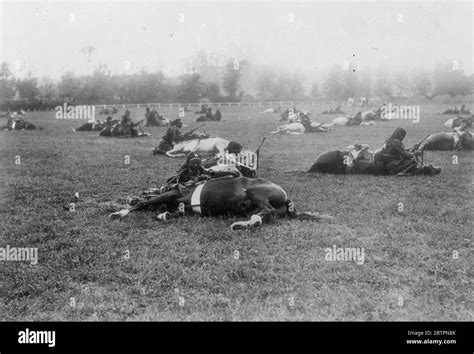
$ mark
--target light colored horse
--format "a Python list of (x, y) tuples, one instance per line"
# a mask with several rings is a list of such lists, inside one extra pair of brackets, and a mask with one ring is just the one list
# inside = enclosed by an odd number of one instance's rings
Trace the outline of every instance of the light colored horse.
[(286, 134), (304, 134), (305, 132), (305, 127), (300, 123), (289, 123), (291, 124), (287, 124), (278, 126), (276, 131), (273, 131), (269, 133), (271, 134), (279, 134), (277, 133)]
[[(335, 126), (347, 126), (350, 121), (350, 118), (348, 117), (336, 117), (338, 118), (334, 118), (331, 123), (327, 124), (323, 124), (322, 127), (327, 129), (328, 128)], [(364, 121), (357, 125), (363, 126), (367, 126), (372, 125), (375, 123), (373, 121), (365, 122)]]
[(448, 119), (444, 124), (444, 127), (447, 128), (451, 129), (452, 127), (453, 129), (453, 123), (455, 119), (456, 118), (450, 118), (452, 119)]
[[(305, 127), (302, 123), (296, 122), (294, 123), (287, 124), (279, 126), (278, 126), (276, 131), (273, 131), (269, 133), (271, 134), (303, 134), (307, 132)], [(317, 123), (315, 122), (311, 122), (311, 126), (312, 130), (308, 131), (309, 132), (326, 132), (327, 130), (324, 126), (324, 124)]]
[(218, 153), (224, 155), (225, 149), (228, 145), (230, 141), (217, 137), (213, 138), (203, 139), (200, 140), (198, 139), (186, 141), (175, 144), (172, 150), (166, 152), (167, 157), (184, 157), (190, 152), (196, 152), (202, 156), (212, 156)]
[(456, 140), (461, 139), (461, 143), (459, 147), (461, 147), (465, 150), (474, 150), (474, 141), (470, 132), (467, 132), (460, 137), (454, 132), (440, 132), (432, 134), (427, 137), (420, 143), (415, 145), (414, 150), (420, 150), (418, 151), (429, 150), (450, 151), (454, 150), (456, 144)]

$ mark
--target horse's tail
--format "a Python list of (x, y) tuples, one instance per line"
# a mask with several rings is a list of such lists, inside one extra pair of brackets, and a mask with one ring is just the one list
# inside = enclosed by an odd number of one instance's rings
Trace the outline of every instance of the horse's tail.
[(322, 221), (330, 221), (334, 219), (334, 217), (330, 216), (331, 215), (309, 212), (300, 212), (296, 211), (296, 209), (292, 201), (288, 199), (286, 203), (287, 211), (287, 216), (293, 219), (301, 220)]

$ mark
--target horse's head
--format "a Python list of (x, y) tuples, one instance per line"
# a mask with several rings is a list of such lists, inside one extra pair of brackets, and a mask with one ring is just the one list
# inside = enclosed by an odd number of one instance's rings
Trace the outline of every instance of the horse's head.
[(461, 144), (462, 147), (467, 150), (473, 150), (474, 148), (474, 141), (471, 133), (470, 132), (466, 132), (466, 134), (463, 134)]
[(463, 119), (466, 126), (467, 127), (471, 127), (473, 122), (473, 115), (469, 116), (471, 117), (463, 118)]

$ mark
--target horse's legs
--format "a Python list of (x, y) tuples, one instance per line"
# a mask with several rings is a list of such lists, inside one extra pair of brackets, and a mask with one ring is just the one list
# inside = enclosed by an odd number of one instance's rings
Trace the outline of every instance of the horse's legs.
[[(236, 222), (231, 225), (231, 230), (235, 231), (236, 230), (252, 228), (260, 226), (264, 221), (266, 222), (273, 216), (277, 215), (277, 211), (269, 202), (268, 198), (264, 195), (259, 195), (257, 191), (252, 191), (250, 187), (247, 191), (247, 194), (250, 198), (257, 206), (260, 211), (252, 216), (249, 221), (244, 221)], [(282, 212), (279, 210), (280, 214)]]
[(175, 148), (170, 149), (172, 150), (166, 152), (165, 154), (169, 157), (175, 158), (178, 157), (183, 157), (187, 155), (185, 154), (184, 154), (182, 149), (178, 150), (175, 150)]
[(140, 202), (128, 209), (124, 209), (117, 212), (111, 213), (109, 216), (112, 218), (120, 218), (124, 217), (133, 211), (138, 211), (143, 210), (149, 208), (155, 208), (163, 204), (173, 204), (177, 203), (177, 200), (182, 196), (179, 190), (173, 190), (168, 192), (167, 192), (152, 198), (148, 200), (145, 200)]

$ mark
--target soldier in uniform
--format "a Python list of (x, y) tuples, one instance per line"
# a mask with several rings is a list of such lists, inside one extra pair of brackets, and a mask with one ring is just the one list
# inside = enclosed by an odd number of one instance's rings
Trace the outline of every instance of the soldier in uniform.
[(166, 180), (166, 184), (159, 189), (160, 194), (167, 192), (174, 189), (178, 189), (182, 195), (187, 195), (187, 187), (191, 187), (200, 181), (205, 180), (211, 178), (211, 172), (206, 169), (202, 166), (202, 160), (199, 154), (195, 152), (190, 152), (186, 158), (186, 162), (170, 177)]
[(382, 148), (382, 161), (389, 174), (398, 174), (402, 175), (407, 174), (415, 170), (417, 166), (417, 162), (415, 158), (415, 155), (422, 152), (411, 153), (405, 150), (405, 148), (402, 142), (406, 135), (406, 131), (402, 128), (396, 128), (390, 137), (386, 140), (384, 145)]
[(470, 134), (468, 130), (469, 124), (466, 120), (463, 120), (459, 126), (453, 129), (455, 133), (454, 138), (454, 143), (453, 150), (463, 149), (462, 143), (463, 137), (466, 134)]
[(177, 143), (181, 141), (185, 140), (185, 136), (181, 133), (180, 129), (182, 128), (183, 124), (180, 118), (172, 121), (170, 125), (158, 146), (154, 151), (154, 154), (164, 154), (173, 148), (173, 144)]
[(121, 123), (123, 130), (123, 135), (126, 136), (131, 136), (132, 132), (132, 121), (130, 115), (130, 111), (128, 110), (127, 109), (124, 115), (123, 115), (121, 119)]

